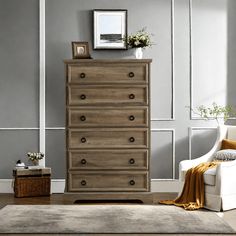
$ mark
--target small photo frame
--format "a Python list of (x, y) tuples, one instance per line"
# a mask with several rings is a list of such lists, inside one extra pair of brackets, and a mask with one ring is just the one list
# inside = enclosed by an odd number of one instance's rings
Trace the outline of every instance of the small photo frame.
[(111, 9), (113, 10), (105, 9), (97, 9), (93, 10), (93, 49), (108, 49), (112, 50), (116, 49), (121, 50), (121, 49), (125, 50), (127, 49), (127, 45), (124, 39), (127, 35), (127, 10), (125, 9)]
[(89, 46), (88, 42), (72, 42), (72, 53), (73, 59), (82, 59), (91, 58), (90, 55), (89, 50)]

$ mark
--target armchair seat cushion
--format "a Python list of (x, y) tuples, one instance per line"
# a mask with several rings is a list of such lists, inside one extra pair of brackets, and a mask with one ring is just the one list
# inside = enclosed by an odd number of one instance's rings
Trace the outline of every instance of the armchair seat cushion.
[[(209, 169), (203, 174), (204, 182), (205, 184), (209, 185), (214, 186), (216, 182), (216, 167), (214, 168)], [(187, 173), (187, 170), (183, 170), (182, 173), (182, 175), (181, 175), (183, 179), (181, 180), (184, 181), (186, 173)]]
[(204, 183), (208, 185), (215, 186), (216, 182), (216, 167), (214, 168), (209, 169), (203, 174), (204, 182)]

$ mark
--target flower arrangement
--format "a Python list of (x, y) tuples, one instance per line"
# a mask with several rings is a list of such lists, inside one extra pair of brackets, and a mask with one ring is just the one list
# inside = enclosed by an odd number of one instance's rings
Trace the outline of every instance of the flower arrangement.
[(124, 39), (128, 46), (128, 47), (133, 48), (143, 48), (152, 46), (151, 37), (151, 33), (150, 35), (147, 31), (146, 33), (146, 27), (144, 27), (135, 34), (132, 34), (128, 36)]
[(36, 153), (38, 152), (28, 152), (27, 155), (30, 161), (31, 161), (35, 164), (36, 163), (40, 160), (43, 159), (44, 155), (44, 154), (40, 152)]
[(219, 119), (222, 118), (223, 118), (225, 122), (229, 117), (233, 117), (236, 116), (236, 112), (234, 111), (232, 106), (229, 105), (225, 106), (221, 106), (216, 104), (218, 103), (213, 102), (211, 107), (206, 107), (203, 105), (197, 107), (197, 113), (195, 110), (194, 113), (197, 114), (203, 118), (207, 120), (214, 119), (216, 120), (219, 125)]

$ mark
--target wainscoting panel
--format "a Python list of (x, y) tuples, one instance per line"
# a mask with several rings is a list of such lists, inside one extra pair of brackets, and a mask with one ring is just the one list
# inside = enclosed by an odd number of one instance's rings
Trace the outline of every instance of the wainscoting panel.
[(27, 130), (0, 130), (0, 150), (1, 150), (0, 179), (8, 178), (12, 178), (12, 171), (15, 166), (17, 160), (20, 160), (26, 164), (31, 164), (29, 163), (28, 162), (27, 152), (33, 152), (38, 150), (39, 136), (39, 130), (33, 130), (29, 129)]
[(151, 178), (154, 179), (174, 179), (175, 177), (175, 139), (175, 135), (174, 130), (170, 129), (152, 129), (151, 132), (152, 139), (151, 148), (151, 161), (150, 165), (151, 171)]
[(189, 129), (189, 159), (194, 159), (199, 157), (207, 153), (212, 148), (215, 143), (217, 135), (217, 128), (207, 127), (192, 127), (190, 128)]
[(62, 179), (66, 177), (66, 157), (65, 130), (46, 129), (46, 161), (45, 165), (52, 168), (52, 178), (58, 179)]
[(38, 82), (39, 78), (38, 71), (39, 67), (38, 52), (39, 30), (38, 17), (38, 0), (23, 0), (21, 1), (15, 0), (9, 1), (1, 1), (0, 6), (0, 70), (1, 74), (0, 81), (0, 109), (1, 113), (0, 118), (0, 127), (37, 127), (39, 114), (38, 109), (38, 99), (39, 95), (38, 90)]
[[(163, 59), (157, 61), (153, 60), (152, 69), (153, 72), (151, 78), (152, 85), (151, 90), (151, 100), (153, 101), (151, 105), (151, 121), (169, 121), (175, 119), (175, 90), (174, 67), (175, 63), (174, 58), (174, 5), (174, 0), (165, 1), (170, 5), (165, 6), (165, 15), (167, 18), (163, 19), (161, 29), (164, 25), (165, 31), (161, 32), (163, 33), (159, 43), (162, 46), (158, 48), (158, 57)], [(160, 94), (162, 95), (160, 100)], [(168, 67), (165, 66), (168, 64)]]
[[(190, 90), (191, 102), (191, 108), (196, 109), (197, 106), (204, 105), (208, 106), (215, 102), (221, 105), (227, 104), (227, 37), (228, 39), (227, 30), (227, 0), (190, 0), (190, 25), (191, 61), (190, 65), (191, 73), (191, 86)], [(191, 116), (192, 120), (200, 117), (192, 111)]]

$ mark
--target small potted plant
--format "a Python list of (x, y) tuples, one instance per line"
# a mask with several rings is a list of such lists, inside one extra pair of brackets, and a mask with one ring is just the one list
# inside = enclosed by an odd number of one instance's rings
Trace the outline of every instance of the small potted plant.
[(129, 35), (124, 39), (127, 44), (128, 47), (131, 48), (135, 48), (135, 55), (137, 59), (141, 59), (143, 55), (142, 49), (147, 47), (151, 47), (153, 44), (151, 41), (151, 34), (150, 34), (146, 31), (146, 27), (145, 27), (140, 30), (135, 33), (137, 34), (133, 34)]
[(29, 161), (31, 161), (34, 165), (38, 165), (39, 164), (39, 160), (43, 159), (44, 155), (42, 152), (28, 152), (27, 155), (29, 159)]

